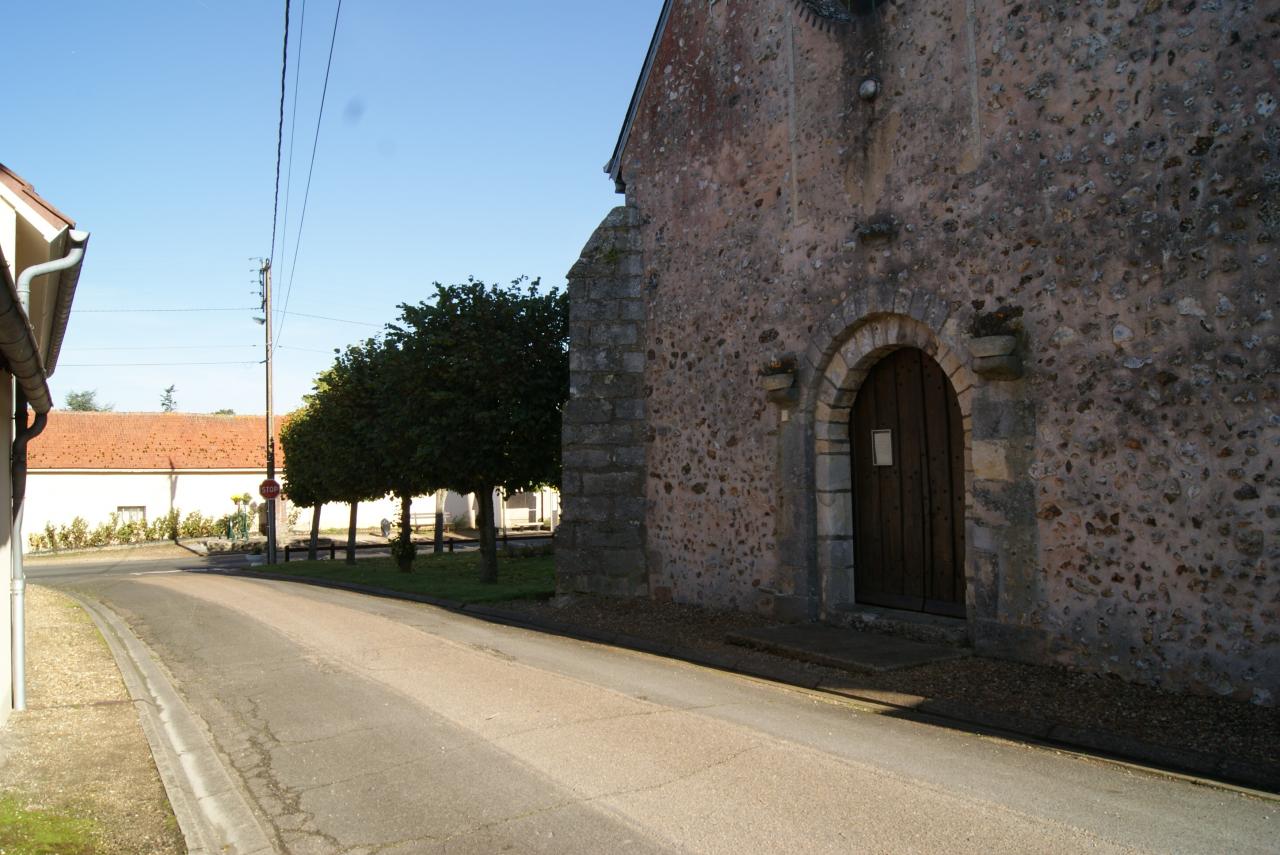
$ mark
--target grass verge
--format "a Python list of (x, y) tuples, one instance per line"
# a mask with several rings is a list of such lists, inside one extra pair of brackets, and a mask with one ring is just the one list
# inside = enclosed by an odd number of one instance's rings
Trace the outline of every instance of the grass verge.
[(46, 853), (50, 855), (86, 855), (95, 851), (94, 840), (94, 823), (90, 820), (50, 811), (24, 809), (18, 800), (10, 796), (0, 796), (0, 852), (16, 855), (20, 853)]
[(497, 584), (482, 584), (479, 580), (479, 554), (475, 552), (451, 554), (419, 554), (410, 573), (400, 572), (392, 558), (361, 558), (354, 566), (345, 564), (342, 560), (292, 561), (273, 566), (251, 568), (275, 574), (305, 577), (373, 586), (401, 592), (436, 597), (466, 603), (492, 602), (516, 599), (538, 599), (552, 596), (555, 590), (554, 559), (551, 555), (517, 556), (499, 555)]

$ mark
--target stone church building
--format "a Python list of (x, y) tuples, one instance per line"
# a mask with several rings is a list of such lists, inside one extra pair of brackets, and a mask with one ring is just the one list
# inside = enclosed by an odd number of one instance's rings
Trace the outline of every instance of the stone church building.
[(564, 516), (557, 557), (560, 588), (756, 611), (784, 620), (948, 626), (985, 654), (1109, 673), (1144, 683), (1274, 704), (1280, 689), (1280, 342), (1277, 240), (1280, 235), (1280, 14), (1273, 2), (883, 0), (667, 0), (608, 171), (627, 201), (603, 221), (570, 274), (572, 390), (564, 421)]

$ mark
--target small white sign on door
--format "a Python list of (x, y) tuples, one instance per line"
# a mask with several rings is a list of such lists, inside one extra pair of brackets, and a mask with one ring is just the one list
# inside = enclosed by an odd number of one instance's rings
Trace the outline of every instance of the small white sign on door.
[(891, 430), (872, 430), (872, 440), (873, 466), (893, 466), (892, 434)]

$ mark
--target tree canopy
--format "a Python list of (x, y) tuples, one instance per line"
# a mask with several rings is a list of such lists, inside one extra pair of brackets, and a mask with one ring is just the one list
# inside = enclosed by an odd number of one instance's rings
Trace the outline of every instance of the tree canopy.
[(327, 490), (328, 435), (330, 428), (323, 423), (323, 414), (313, 400), (289, 415), (280, 430), (280, 443), (284, 456), (284, 491), (293, 504), (303, 507), (314, 507), (336, 499)]
[(97, 390), (69, 391), (66, 396), (66, 408), (71, 411), (92, 412), (107, 412), (113, 410), (114, 404), (97, 402)]
[[(495, 489), (507, 493), (559, 483), (561, 409), (568, 397), (568, 296), (555, 288), (541, 294), (537, 281), (518, 280), (505, 288), (470, 279), (458, 285), (436, 285), (432, 301), (400, 305), (401, 315), (381, 336), (338, 352), (334, 365), (319, 377), (305, 407), (290, 418), (280, 436), (285, 455), (286, 491), (301, 506), (334, 501), (354, 504), (391, 493), (401, 498), (402, 516), (407, 516), (409, 499), (442, 488), (476, 496), (480, 505), (482, 580), (496, 581), (496, 544), (492, 498)], [(401, 547), (411, 550), (407, 530), (402, 524)]]
[(400, 321), (388, 326), (387, 342), (420, 377), (420, 386), (401, 411), (415, 431), (414, 465), (433, 474), (436, 485), (475, 495), (480, 504), (482, 579), (496, 579), (496, 555), (491, 497), (495, 488), (508, 493), (559, 482), (561, 409), (568, 396), (568, 296), (556, 289), (540, 294), (537, 281), (518, 280), (505, 288), (470, 279), (464, 284), (435, 286), (434, 301), (402, 305)]

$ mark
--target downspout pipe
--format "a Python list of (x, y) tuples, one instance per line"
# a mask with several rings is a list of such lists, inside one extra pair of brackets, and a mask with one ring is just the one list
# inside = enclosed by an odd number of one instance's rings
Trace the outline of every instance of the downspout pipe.
[[(11, 453), (12, 510), (10, 544), (11, 565), (12, 701), (14, 710), (26, 710), (25, 579), (22, 526), (27, 470), (27, 445), (44, 430), (52, 403), (45, 366), (30, 323), (30, 298), (32, 282), (41, 276), (70, 270), (70, 288), (75, 287), (89, 237), (87, 233), (73, 230), (68, 233), (70, 248), (65, 257), (29, 267), (21, 272), (14, 289), (0, 287), (0, 329), (5, 330), (0, 345), (13, 376), (14, 438)], [(54, 333), (59, 346), (72, 295), (59, 293), (55, 307)], [(28, 405), (37, 413), (34, 422), (27, 426)], [(17, 306), (13, 305), (12, 296), (17, 296)]]
[(47, 413), (37, 413), (32, 424), (27, 426), (28, 401), (21, 389), (15, 389), (14, 403), (15, 437), (13, 445), (11, 470), (13, 495), (11, 551), (12, 563), (11, 571), (12, 693), (13, 708), (20, 711), (26, 709), (25, 640), (25, 574), (23, 560), (23, 509), (27, 476), (27, 444), (42, 432), (47, 422)]

